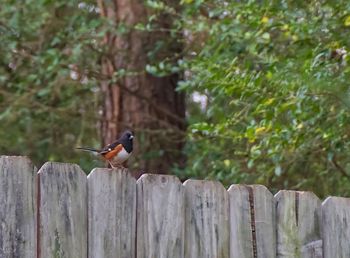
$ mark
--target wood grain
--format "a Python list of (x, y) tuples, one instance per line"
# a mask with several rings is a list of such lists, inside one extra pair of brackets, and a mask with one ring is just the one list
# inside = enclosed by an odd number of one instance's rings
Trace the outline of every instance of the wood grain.
[(303, 246), (301, 250), (301, 257), (306, 258), (323, 258), (323, 251), (322, 240), (317, 240), (312, 242), (311, 242)]
[(346, 258), (350, 257), (350, 198), (334, 197), (329, 197), (323, 202), (322, 207), (322, 236), (324, 247), (324, 258)]
[(137, 258), (184, 258), (184, 190), (182, 185), (178, 178), (174, 176), (145, 174), (137, 181)]
[(136, 215), (136, 180), (130, 175), (126, 169), (94, 169), (88, 177), (88, 220), (89, 258), (100, 258), (98, 257), (109, 258), (115, 257), (122, 258), (128, 258), (135, 257)]
[(302, 257), (302, 248), (310, 243), (321, 239), (320, 232), (320, 221), (321, 203), (317, 196), (310, 192), (302, 192), (281, 190), (275, 195), (276, 203), (277, 234), (277, 257), (288, 257), (292, 258), (297, 257)]
[(40, 193), (39, 214), (39, 258), (70, 258), (87, 257), (87, 178), (83, 171), (76, 164), (71, 164), (47, 162), (43, 166), (39, 171), (39, 189)]
[(36, 188), (36, 169), (28, 158), (24, 157), (6, 156), (0, 156), (0, 257), (13, 258), (31, 258), (36, 257), (36, 199), (37, 195)]
[(276, 257), (276, 243), (275, 208), (273, 195), (268, 191), (266, 187), (259, 185), (253, 185), (249, 186), (245, 185), (233, 185), (228, 189), (230, 206), (230, 230), (231, 238), (230, 243), (231, 249), (230, 254), (230, 258), (253, 258), (257, 257), (268, 258), (272, 258)]
[(212, 181), (201, 180), (188, 180), (184, 183), (185, 191), (185, 257), (188, 258), (220, 258), (229, 258), (229, 209), (228, 196), (227, 192), (221, 183)]

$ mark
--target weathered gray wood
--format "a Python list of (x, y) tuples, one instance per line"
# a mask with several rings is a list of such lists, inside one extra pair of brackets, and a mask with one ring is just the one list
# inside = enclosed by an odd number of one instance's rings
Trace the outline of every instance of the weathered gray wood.
[(299, 238), (302, 246), (301, 249), (301, 258), (322, 258), (322, 251), (321, 228), (321, 201), (314, 193), (310, 192), (298, 192), (298, 202), (299, 206), (298, 211), (298, 226)]
[(88, 228), (89, 250), (88, 254), (90, 258), (116, 258), (131, 258), (135, 257), (136, 212), (136, 180), (130, 175), (126, 169), (94, 169), (88, 177), (88, 219), (89, 223)]
[(70, 164), (47, 162), (43, 166), (39, 171), (39, 226), (39, 258), (70, 258), (87, 257), (87, 180), (86, 176), (79, 166), (74, 164)]
[(272, 258), (276, 257), (276, 243), (275, 208), (273, 195), (268, 191), (266, 187), (259, 185), (245, 186), (247, 185), (233, 185), (228, 189), (230, 206), (230, 230), (231, 234), (230, 247), (230, 258), (252, 258), (256, 257), (267, 258)]
[(350, 198), (334, 197), (329, 197), (323, 202), (322, 207), (322, 236), (324, 247), (324, 258), (350, 258)]
[(225, 258), (229, 258), (229, 211), (228, 196), (227, 192), (221, 183), (212, 181), (202, 180), (188, 180), (184, 183), (185, 191), (185, 258), (211, 258), (216, 257)]
[(246, 186), (240, 185), (232, 185), (228, 191), (229, 195), (230, 217), (230, 233), (231, 237), (230, 242), (230, 258), (249, 258), (253, 257), (253, 249), (252, 242), (253, 244), (252, 234), (249, 197), (249, 192)]
[(321, 203), (317, 196), (310, 192), (300, 192), (283, 190), (278, 192), (275, 197), (276, 201), (277, 236), (277, 257), (291, 257), (289, 258), (299, 257), (308, 258), (307, 253), (303, 253), (307, 256), (302, 256), (302, 248), (310, 243), (321, 239), (320, 232), (320, 213)]
[(28, 158), (24, 157), (6, 156), (0, 156), (0, 257), (13, 258), (29, 258), (36, 257), (36, 200), (37, 196), (36, 189), (36, 169)]
[(184, 258), (184, 189), (178, 178), (174, 176), (160, 175), (144, 174), (137, 182), (137, 258)]
[(256, 239), (257, 243), (257, 257), (269, 257), (273, 258), (276, 257), (276, 225), (275, 206), (275, 202), (274, 198), (272, 194), (265, 186), (259, 185), (253, 185), (254, 206), (255, 216)]
[(322, 244), (322, 240), (319, 240), (311, 242), (308, 244), (303, 246), (301, 250), (301, 257), (308, 258), (323, 258)]

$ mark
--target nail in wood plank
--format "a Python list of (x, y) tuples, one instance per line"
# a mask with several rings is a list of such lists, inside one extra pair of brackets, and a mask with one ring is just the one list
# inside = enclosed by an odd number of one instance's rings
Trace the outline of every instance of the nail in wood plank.
[(74, 258), (83, 257), (87, 257), (87, 181), (86, 176), (78, 165), (72, 164), (46, 162), (39, 171), (39, 189), (40, 193), (39, 220), (40, 225), (39, 234), (39, 246), (40, 258), (58, 258), (69, 257)]
[(184, 258), (184, 190), (182, 185), (178, 178), (174, 176), (164, 175), (143, 174), (137, 182), (137, 258), (166, 258), (170, 257), (175, 258)]
[(113, 258), (111, 257), (126, 258), (135, 257), (136, 214), (136, 180), (130, 175), (126, 169), (103, 169), (97, 168), (92, 171), (88, 177), (88, 214), (89, 254), (89, 258)]
[(36, 197), (37, 199), (36, 169), (27, 157), (13, 156), (0, 156), (0, 257), (17, 258), (31, 258), (36, 257)]
[(225, 258), (229, 258), (229, 215), (228, 196), (227, 192), (221, 183), (212, 181), (200, 180), (188, 180), (184, 183), (185, 191), (185, 258), (211, 258), (216, 257)]

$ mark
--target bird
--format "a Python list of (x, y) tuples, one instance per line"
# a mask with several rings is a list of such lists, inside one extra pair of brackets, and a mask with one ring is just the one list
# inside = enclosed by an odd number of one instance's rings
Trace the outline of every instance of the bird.
[(119, 168), (123, 167), (123, 163), (131, 156), (133, 149), (133, 139), (134, 137), (131, 131), (127, 130), (122, 133), (121, 137), (114, 142), (110, 144), (107, 145), (107, 146), (100, 150), (92, 148), (86, 147), (78, 147), (76, 148), (85, 151), (92, 152), (98, 155), (99, 155), (107, 161), (108, 161), (112, 168)]

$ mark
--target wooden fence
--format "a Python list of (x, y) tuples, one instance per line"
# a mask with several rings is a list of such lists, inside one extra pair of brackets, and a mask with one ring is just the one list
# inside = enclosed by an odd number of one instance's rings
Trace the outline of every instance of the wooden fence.
[(145, 174), (137, 181), (125, 170), (95, 169), (87, 176), (76, 164), (69, 164), (48, 162), (38, 171), (27, 157), (16, 157), (0, 156), (0, 258), (16, 257), (21, 258), (83, 258), (87, 257), (102, 258), (280, 258), (350, 258), (350, 199), (338, 197), (329, 197), (322, 203), (313, 193), (282, 190), (274, 196), (262, 185), (232, 185), (227, 191), (219, 182), (194, 180), (188, 180), (183, 184), (174, 176)]

